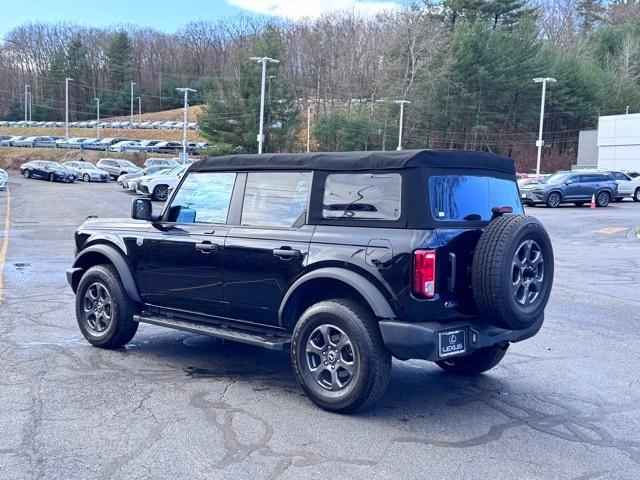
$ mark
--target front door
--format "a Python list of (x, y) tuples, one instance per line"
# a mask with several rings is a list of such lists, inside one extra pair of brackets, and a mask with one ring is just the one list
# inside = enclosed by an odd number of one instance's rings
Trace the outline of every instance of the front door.
[(144, 241), (142, 256), (137, 273), (142, 297), (145, 303), (214, 316), (223, 316), (225, 311), (222, 270), (224, 251), (224, 242), (229, 229), (226, 224), (236, 173), (205, 173), (193, 172), (187, 176), (160, 220), (149, 231)]
[(263, 324), (276, 325), (278, 321), (278, 311), (286, 291), (307, 265), (307, 256), (314, 227), (305, 224), (309, 192), (312, 175), (308, 172), (256, 172), (247, 174), (241, 219), (241, 225), (231, 228), (225, 240), (224, 269), (224, 293), (229, 317)]

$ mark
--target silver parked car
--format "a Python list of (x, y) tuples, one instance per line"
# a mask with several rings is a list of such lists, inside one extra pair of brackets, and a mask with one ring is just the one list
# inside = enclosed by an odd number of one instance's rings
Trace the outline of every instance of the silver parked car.
[(68, 161), (63, 163), (62, 165), (72, 171), (73, 171), (77, 178), (87, 182), (95, 181), (98, 182), (107, 182), (109, 178), (109, 172), (98, 168), (93, 164), (86, 161), (81, 160), (79, 161)]
[(129, 173), (133, 173), (137, 172), (142, 169), (129, 161), (124, 159), (117, 159), (103, 158), (98, 161), (96, 166), (100, 169), (107, 171), (112, 178), (117, 179), (121, 175)]
[(8, 174), (5, 170), (1, 169), (0, 170), (0, 190), (2, 190), (6, 189), (6, 185), (8, 180)]

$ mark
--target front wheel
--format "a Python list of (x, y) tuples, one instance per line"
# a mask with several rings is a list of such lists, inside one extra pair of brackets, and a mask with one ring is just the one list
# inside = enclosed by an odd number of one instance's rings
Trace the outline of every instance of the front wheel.
[(556, 192), (551, 192), (553, 193), (550, 193), (547, 199), (547, 206), (551, 208), (555, 208), (559, 206), (561, 202), (561, 197), (560, 193)]
[(169, 189), (167, 185), (157, 185), (153, 190), (152, 195), (152, 199), (158, 201), (166, 201), (168, 197), (169, 193)]
[(83, 177), (84, 182), (90, 182), (90, 175), (88, 174), (84, 174)]
[(636, 202), (640, 202), (640, 188), (637, 188), (634, 193), (633, 198), (634, 201)]
[(85, 273), (79, 283), (76, 293), (76, 316), (81, 332), (88, 342), (97, 347), (108, 348), (115, 348), (123, 346), (131, 340), (137, 331), (138, 323), (133, 320), (133, 316), (138, 310), (138, 305), (128, 297), (117, 272), (112, 265), (99, 265), (91, 268)]
[(391, 369), (391, 357), (383, 342), (377, 323), (371, 313), (354, 301), (343, 299), (335, 299), (317, 303), (306, 310), (296, 325), (292, 337), (291, 360), (296, 377), (306, 394), (313, 402), (322, 408), (333, 412), (348, 413), (369, 406), (382, 396), (388, 385)]
[(478, 349), (468, 356), (456, 357), (436, 362), (439, 367), (449, 372), (466, 375), (476, 375), (489, 370), (496, 366), (502, 360), (505, 355), (509, 345), (496, 345)]
[(54, 182), (55, 180), (55, 176), (52, 172), (49, 176), (49, 180), (50, 182)]
[(26, 168), (23, 172), (23, 176), (28, 179), (31, 177), (31, 174), (29, 170), (27, 169)]
[(598, 194), (596, 198), (596, 205), (599, 207), (605, 207), (609, 205), (611, 198), (608, 192), (603, 191)]

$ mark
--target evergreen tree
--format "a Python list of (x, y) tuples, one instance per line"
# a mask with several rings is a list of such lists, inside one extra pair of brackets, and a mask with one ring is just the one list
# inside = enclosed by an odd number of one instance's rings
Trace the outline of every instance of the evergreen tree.
[(111, 89), (116, 90), (125, 88), (127, 83), (132, 80), (132, 47), (129, 37), (126, 32), (120, 31), (115, 34), (111, 40), (107, 52), (107, 69), (109, 82)]

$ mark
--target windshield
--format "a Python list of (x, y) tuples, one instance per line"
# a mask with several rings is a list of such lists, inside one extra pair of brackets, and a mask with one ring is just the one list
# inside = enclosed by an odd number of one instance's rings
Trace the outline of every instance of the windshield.
[(46, 161), (42, 163), (46, 166), (48, 166), (54, 168), (62, 168), (62, 165), (56, 162), (50, 161)]
[(561, 172), (559, 173), (553, 174), (546, 178), (543, 182), (543, 183), (555, 185), (564, 182), (566, 179), (570, 174), (571, 173), (565, 173)]
[(89, 169), (98, 169), (93, 164), (89, 162), (81, 161), (76, 163), (82, 168)]
[(119, 162), (120, 166), (126, 166), (138, 168), (136, 165), (129, 161), (125, 160), (120, 160)]
[(177, 175), (181, 172), (180, 171), (184, 169), (184, 166), (180, 165), (162, 172), (162, 175)]
[(447, 176), (431, 176), (428, 180), (430, 204), (433, 218), (439, 221), (489, 221), (493, 217), (492, 208), (499, 207), (511, 207), (514, 214), (524, 214), (516, 182), (511, 180), (477, 176), (447, 175)]

